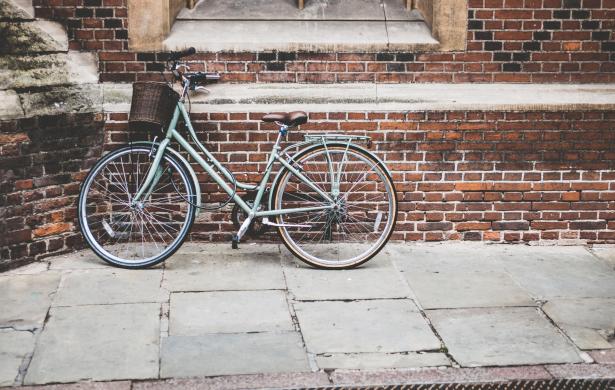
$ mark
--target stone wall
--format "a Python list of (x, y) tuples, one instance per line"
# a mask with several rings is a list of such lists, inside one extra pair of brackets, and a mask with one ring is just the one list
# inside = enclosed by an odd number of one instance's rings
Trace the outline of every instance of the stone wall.
[[(562, 82), (586, 83), (615, 81), (615, 0), (469, 0), (467, 48), (463, 51), (436, 53), (307, 53), (300, 52), (264, 53), (205, 53), (195, 57), (195, 69), (221, 72), (226, 82), (380, 82), (387, 83), (410, 82), (530, 82), (539, 83)], [(160, 69), (152, 61), (166, 58), (149, 53), (136, 53), (128, 50), (127, 0), (34, 0), (37, 16), (61, 20), (69, 29), (70, 47), (99, 52), (101, 81), (130, 81), (147, 79)]]
[(0, 271), (50, 255), (69, 251), (82, 245), (76, 229), (75, 203), (83, 173), (100, 155), (103, 143), (102, 102), (101, 89), (97, 84), (97, 73), (91, 54), (69, 52), (66, 35), (62, 27), (50, 22), (34, 20), (24, 9), (9, 1), (0, 4)]

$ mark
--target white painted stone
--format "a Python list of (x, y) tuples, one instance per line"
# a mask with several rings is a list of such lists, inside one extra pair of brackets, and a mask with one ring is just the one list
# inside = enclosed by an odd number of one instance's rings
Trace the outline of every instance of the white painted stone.
[(50, 272), (41, 274), (25, 275), (9, 275), (0, 277), (0, 316), (0, 326), (7, 326), (26, 329), (38, 328), (42, 325), (54, 294), (60, 281), (60, 274), (55, 272)]
[(24, 384), (41, 384), (55, 382), (73, 382), (83, 380), (149, 379), (158, 377), (158, 367), (160, 304), (141, 304), (99, 305), (52, 308), (50, 318), (39, 338), (32, 360), (25, 378)]
[(434, 352), (426, 353), (412, 353), (396, 353), (392, 354), (378, 353), (335, 354), (325, 354), (316, 356), (317, 365), (321, 369), (360, 369), (362, 370), (394, 368), (409, 368), (432, 367), (451, 366), (450, 362), (444, 353), (438, 353)]
[(533, 308), (482, 308), (480, 309), (432, 310), (425, 312), (454, 359), (464, 367), (487, 366), (524, 365), (551, 363), (574, 363), (582, 361), (575, 347), (543, 317)]
[(149, 302), (160, 302), (168, 300), (168, 293), (160, 288), (162, 271), (154, 269), (144, 270), (127, 270), (116, 268), (98, 270), (94, 269), (74, 271), (63, 275), (62, 283), (53, 302), (53, 306), (67, 306)]
[(431, 331), (428, 325), (411, 300), (402, 300), (378, 300), (343, 302), (335, 301), (313, 302), (303, 302), (294, 304), (297, 317), (309, 352), (321, 354), (326, 353), (385, 352), (401, 352), (440, 349), (440, 342)]
[(187, 377), (286, 372), (300, 372), (311, 371), (300, 335), (294, 332), (284, 333), (221, 334), (196, 336), (171, 336), (162, 340), (160, 377)]
[(18, 375), (20, 366), (27, 354), (31, 353), (34, 348), (35, 337), (33, 333), (28, 331), (17, 331), (10, 329), (0, 329), (0, 386), (8, 386), (13, 385)]
[(281, 291), (222, 291), (220, 292), (186, 293), (175, 293), (171, 295), (170, 318), (169, 334), (186, 336), (216, 333), (266, 332), (294, 331), (285, 294)]

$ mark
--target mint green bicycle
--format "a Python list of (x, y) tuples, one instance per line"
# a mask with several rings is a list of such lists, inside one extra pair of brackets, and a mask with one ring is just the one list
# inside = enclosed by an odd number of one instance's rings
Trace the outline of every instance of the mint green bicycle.
[[(242, 217), (231, 243), (235, 249), (248, 231), (269, 226), (276, 227), (283, 244), (299, 259), (315, 267), (331, 269), (352, 268), (364, 263), (377, 254), (389, 240), (396, 222), (397, 204), (395, 188), (389, 171), (380, 159), (356, 143), (368, 141), (370, 137), (333, 134), (306, 134), (305, 140), (282, 149), (280, 145), (290, 130), (308, 121), (304, 112), (265, 115), (261, 120), (279, 124), (279, 131), (260, 182), (256, 185), (239, 182), (198, 139), (184, 104), (188, 93), (220, 77), (210, 73), (187, 73), (187, 66), (178, 59), (194, 53), (194, 48), (170, 56), (168, 66), (184, 89), (173, 102), (171, 119), (165, 125), (164, 138), (159, 142), (135, 142), (106, 154), (91, 170), (83, 182), (78, 203), (78, 218), (81, 231), (87, 243), (97, 255), (110, 264), (126, 268), (145, 268), (162, 262), (178, 250), (186, 238), (199, 211), (204, 208), (201, 197), (201, 187), (193, 167), (171, 144), (176, 145), (189, 155), (235, 203)], [(190, 138), (198, 150), (176, 129), (181, 116)], [(270, 182), (275, 165), (281, 167)]]

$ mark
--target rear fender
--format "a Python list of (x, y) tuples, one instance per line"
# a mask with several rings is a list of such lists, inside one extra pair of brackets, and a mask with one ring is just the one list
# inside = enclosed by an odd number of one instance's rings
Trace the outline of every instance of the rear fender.
[[(301, 157), (306, 153), (314, 149), (321, 147), (324, 144), (305, 141), (292, 145), (285, 149), (282, 153), (294, 148), (301, 147), (299, 151), (292, 155), (290, 159), (295, 160)], [(345, 147), (349, 146), (357, 149), (361, 149), (371, 156), (383, 166), (387, 173), (389, 172), (385, 165), (380, 158), (363, 147), (354, 143), (342, 142), (334, 142), (326, 142), (326, 146), (338, 146)], [(287, 169), (283, 168), (279, 170), (272, 182), (272, 189), (269, 194), (269, 199), (268, 204), (270, 210), (273, 210), (273, 197), (279, 181), (282, 176)], [(302, 146), (307, 145), (306, 148)]]

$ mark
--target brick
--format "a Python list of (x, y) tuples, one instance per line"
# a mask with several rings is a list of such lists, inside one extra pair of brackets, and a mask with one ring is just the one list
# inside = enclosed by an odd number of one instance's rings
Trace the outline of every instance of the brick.
[(491, 223), (489, 222), (463, 222), (455, 224), (455, 229), (458, 231), (482, 230), (487, 230), (491, 228)]
[(529, 222), (525, 221), (494, 221), (492, 224), (492, 229), (495, 230), (529, 230)]
[(597, 230), (604, 229), (608, 226), (607, 225), (606, 221), (571, 221), (570, 224), (570, 229), (579, 230)]

